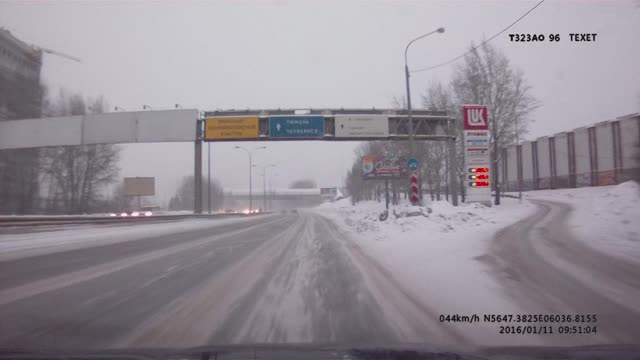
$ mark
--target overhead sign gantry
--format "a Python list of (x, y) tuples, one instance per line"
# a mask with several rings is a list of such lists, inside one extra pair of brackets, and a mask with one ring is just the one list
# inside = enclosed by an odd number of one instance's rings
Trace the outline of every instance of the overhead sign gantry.
[[(229, 110), (205, 112), (204, 129), (201, 139), (205, 141), (240, 141), (255, 140), (259, 141), (288, 140), (324, 140), (347, 141), (408, 139), (408, 118), (405, 110), (375, 109), (307, 109), (304, 114), (298, 114), (299, 110), (289, 109), (272, 109), (270, 110)], [(444, 111), (412, 110), (415, 138), (419, 140), (446, 140), (451, 138), (450, 126), (453, 119)]]
[[(202, 118), (196, 109), (128, 112), (117, 112), (102, 114), (0, 121), (0, 150), (7, 149), (104, 144), (158, 142), (195, 142), (195, 212), (202, 212), (201, 181), (202, 143), (221, 141), (278, 141), (305, 140), (328, 141), (409, 140), (408, 114), (405, 110), (385, 109), (341, 109), (305, 109), (303, 114), (297, 109), (230, 110), (205, 112)], [(412, 110), (414, 135), (415, 140), (444, 140), (449, 142), (451, 169), (455, 169), (455, 140), (453, 128), (453, 118), (445, 111)], [(450, 171), (451, 181), (455, 182), (454, 172)]]

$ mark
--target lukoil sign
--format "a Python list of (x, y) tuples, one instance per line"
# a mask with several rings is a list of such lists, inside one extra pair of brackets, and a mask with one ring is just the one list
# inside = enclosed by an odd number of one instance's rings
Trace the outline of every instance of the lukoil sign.
[(486, 106), (480, 105), (463, 105), (464, 127), (465, 130), (488, 130), (488, 111)]

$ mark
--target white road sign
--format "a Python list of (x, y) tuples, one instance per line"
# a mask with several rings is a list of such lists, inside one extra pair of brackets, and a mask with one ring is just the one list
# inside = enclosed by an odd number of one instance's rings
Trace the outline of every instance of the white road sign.
[(389, 137), (388, 116), (384, 115), (335, 115), (335, 137)]

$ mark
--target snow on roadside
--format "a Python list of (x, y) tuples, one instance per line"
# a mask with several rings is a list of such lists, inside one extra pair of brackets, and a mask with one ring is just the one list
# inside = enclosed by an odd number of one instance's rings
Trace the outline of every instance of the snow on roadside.
[(0, 261), (40, 255), (50, 253), (123, 242), (199, 229), (207, 228), (249, 220), (249, 218), (227, 218), (223, 219), (189, 219), (164, 223), (144, 224), (139, 224), (124, 226), (111, 226), (79, 227), (56, 231), (34, 232), (15, 234), (0, 234)]
[[(348, 199), (321, 205), (313, 210), (331, 219), (352, 236), (364, 250), (390, 270), (396, 279), (417, 295), (438, 314), (482, 315), (487, 314), (513, 314), (526, 312), (508, 298), (479, 257), (486, 253), (495, 233), (499, 230), (522, 219), (535, 212), (536, 206), (526, 201), (519, 203), (517, 199), (504, 198), (501, 206), (487, 207), (477, 204), (461, 204), (458, 208), (443, 200), (426, 204), (433, 210), (426, 218), (422, 216), (395, 218), (391, 210), (387, 221), (379, 221), (378, 216), (384, 209), (384, 204), (373, 201), (359, 203), (352, 207)], [(476, 342), (484, 344), (501, 344), (502, 340), (497, 336), (495, 327), (482, 325), (452, 325), (444, 322), (443, 326), (456, 326), (464, 334), (472, 336)], [(418, 209), (407, 204), (395, 207), (398, 212)], [(533, 345), (538, 340), (531, 339)]]
[(580, 188), (575, 189), (541, 190), (522, 193), (525, 199), (539, 199), (566, 203), (572, 206), (573, 210), (570, 216), (569, 225), (577, 240), (581, 240), (593, 248), (631, 261), (640, 262), (640, 185), (636, 182), (630, 181), (618, 185)]

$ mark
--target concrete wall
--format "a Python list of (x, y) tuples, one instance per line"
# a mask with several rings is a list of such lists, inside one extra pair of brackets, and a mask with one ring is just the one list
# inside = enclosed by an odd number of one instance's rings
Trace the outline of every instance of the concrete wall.
[(601, 122), (589, 127), (581, 127), (568, 132), (559, 133), (549, 137), (542, 137), (532, 141), (522, 142), (522, 153), (520, 165), (518, 164), (517, 147), (512, 145), (501, 152), (505, 157), (503, 163), (505, 176), (504, 183), (506, 191), (517, 191), (518, 165), (522, 167), (522, 190), (611, 185), (634, 179), (640, 179), (640, 114), (631, 114), (614, 120)]
[(588, 133), (588, 128), (584, 127), (574, 130), (575, 158), (576, 168), (576, 187), (591, 186), (591, 167), (589, 153), (590, 155)]
[(553, 188), (565, 188), (569, 187), (569, 161), (568, 138), (568, 133), (559, 133), (554, 135), (555, 151), (555, 159), (556, 175), (554, 181)]
[(517, 191), (518, 189), (517, 185), (518, 177), (517, 169), (518, 165), (517, 160), (517, 148), (514, 146), (506, 149), (506, 166), (507, 170), (506, 172), (507, 176), (504, 182), (506, 186), (506, 191)]
[(532, 155), (532, 143), (527, 141), (522, 143), (522, 179), (522, 190), (534, 190), (533, 162)]
[(596, 124), (595, 129), (597, 149), (597, 160), (596, 185), (611, 185), (616, 184), (614, 168), (614, 140), (612, 128), (612, 122), (608, 121)]
[(621, 167), (618, 181), (623, 182), (634, 178), (636, 179), (640, 178), (640, 118), (624, 118), (619, 120), (620, 126), (621, 150)]
[(538, 176), (536, 180), (536, 189), (549, 189), (551, 186), (551, 169), (549, 153), (549, 137), (542, 137), (537, 139), (537, 148), (538, 170)]

